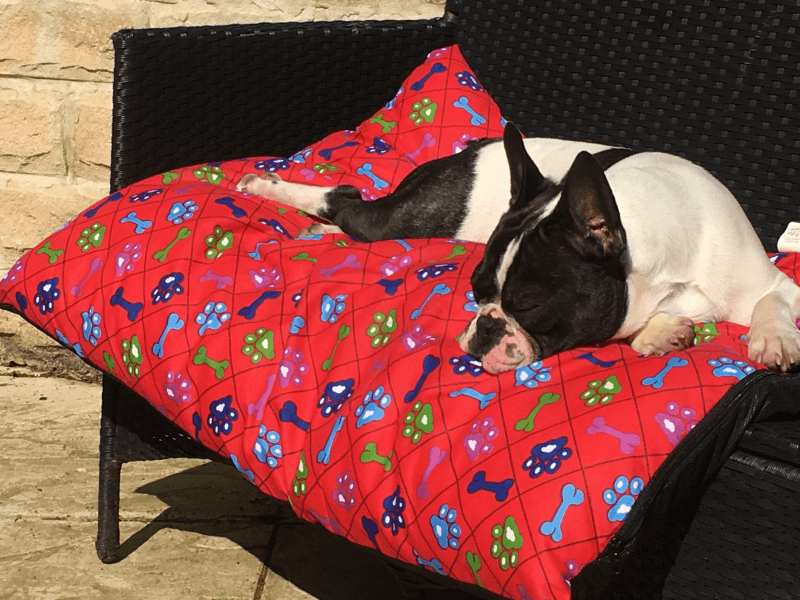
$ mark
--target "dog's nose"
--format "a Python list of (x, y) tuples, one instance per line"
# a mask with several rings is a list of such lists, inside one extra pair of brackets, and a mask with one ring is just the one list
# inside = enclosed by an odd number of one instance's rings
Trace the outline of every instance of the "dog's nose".
[(476, 323), (478, 336), (487, 337), (496, 337), (498, 333), (503, 333), (505, 329), (505, 323), (500, 319), (495, 318), (485, 314), (480, 316), (479, 316)]
[(477, 318), (475, 335), (469, 340), (467, 352), (471, 357), (479, 360), (506, 335), (506, 325), (505, 320), (483, 314)]

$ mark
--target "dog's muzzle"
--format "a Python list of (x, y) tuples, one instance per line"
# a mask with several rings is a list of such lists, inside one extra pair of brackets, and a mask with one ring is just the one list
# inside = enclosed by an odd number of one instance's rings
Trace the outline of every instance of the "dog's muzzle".
[(459, 343), (462, 351), (480, 361), (486, 373), (495, 374), (512, 370), (536, 361), (536, 354), (530, 339), (526, 332), (504, 313), (498, 304), (489, 304), (479, 308), (478, 314), (459, 337)]

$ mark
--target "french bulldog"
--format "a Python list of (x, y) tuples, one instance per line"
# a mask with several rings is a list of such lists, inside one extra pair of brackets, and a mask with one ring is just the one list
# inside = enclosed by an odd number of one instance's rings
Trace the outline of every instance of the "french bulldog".
[(659, 152), (639, 152), (591, 143), (545, 138), (523, 138), (511, 122), (501, 138), (476, 141), (461, 152), (419, 166), (387, 197), (367, 203), (353, 186), (321, 187), (285, 182), (275, 173), (245, 175), (236, 186), (240, 191), (285, 203), (331, 222), (313, 225), (306, 233), (344, 232), (363, 241), (404, 238), (444, 237), (486, 243), (485, 253), (470, 278), (479, 311), (459, 338), (461, 349), (480, 361), (487, 373), (498, 373), (515, 369), (565, 350), (617, 339), (627, 341), (638, 353), (659, 355), (691, 346), (696, 322), (729, 321), (750, 327), (747, 338), (750, 359), (782, 372), (800, 362), (800, 289), (773, 265), (739, 204), (727, 188), (704, 169), (682, 158)]

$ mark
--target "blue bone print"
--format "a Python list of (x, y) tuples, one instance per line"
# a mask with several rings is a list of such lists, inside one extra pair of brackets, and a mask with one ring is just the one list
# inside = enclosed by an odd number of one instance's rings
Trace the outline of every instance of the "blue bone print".
[(540, 531), (543, 535), (550, 536), (554, 542), (560, 542), (563, 536), (562, 527), (568, 508), (572, 506), (577, 506), (583, 503), (585, 496), (583, 491), (579, 489), (572, 483), (565, 484), (561, 491), (561, 503), (552, 521), (544, 521), (540, 527)]
[(235, 205), (235, 202), (233, 198), (227, 196), (215, 200), (215, 203), (220, 205), (227, 206), (231, 211), (234, 218), (243, 218), (247, 216), (247, 212), (243, 209)]
[(372, 164), (368, 162), (359, 167), (356, 172), (360, 175), (368, 176), (367, 177), (372, 180), (373, 185), (377, 190), (381, 190), (389, 186), (388, 182), (382, 179), (372, 171)]
[(135, 211), (131, 211), (127, 216), (123, 217), (120, 221), (122, 223), (129, 223), (135, 225), (134, 233), (141, 234), (145, 232), (148, 228), (152, 226), (153, 222), (150, 220), (143, 220), (138, 218)]
[(444, 72), (448, 69), (440, 62), (437, 62), (432, 65), (430, 70), (428, 74), (418, 81), (414, 83), (409, 88), (417, 92), (422, 90), (428, 79), (435, 74)]
[(84, 213), (85, 218), (90, 219), (94, 218), (97, 212), (108, 203), (113, 202), (120, 200), (124, 196), (120, 192), (116, 192), (108, 197), (96, 206), (89, 210)]
[(413, 402), (419, 394), (424, 383), (428, 376), (437, 368), (441, 360), (433, 355), (426, 355), (423, 361), (422, 367), (423, 371), (415, 386), (411, 391), (407, 392), (404, 398), (404, 402), (407, 403)]
[(673, 368), (687, 366), (689, 361), (676, 356), (672, 356), (667, 362), (664, 368), (653, 377), (648, 377), (642, 380), (642, 384), (645, 386), (651, 386), (655, 389), (659, 389), (663, 386), (664, 378)]
[(453, 103), (453, 107), (461, 108), (466, 111), (471, 115), (470, 123), (474, 126), (478, 126), (486, 123), (486, 118), (475, 111), (469, 104), (469, 99), (465, 96), (461, 96), (458, 100)]
[(487, 394), (484, 394), (470, 387), (466, 387), (452, 392), (448, 395), (453, 398), (460, 395), (464, 395), (479, 401), (479, 408), (482, 409), (486, 407), (491, 399), (493, 399), (496, 395), (495, 391)]

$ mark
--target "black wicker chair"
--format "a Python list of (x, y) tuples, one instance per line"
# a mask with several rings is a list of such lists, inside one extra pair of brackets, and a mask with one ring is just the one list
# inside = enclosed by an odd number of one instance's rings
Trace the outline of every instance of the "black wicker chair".
[[(797, 115), (800, 3), (747, 0), (735, 3), (572, 0), (515, 1), (449, 0), (443, 17), (435, 20), (243, 25), (119, 31), (113, 38), (116, 51), (111, 189), (115, 190), (152, 174), (185, 165), (257, 155), (287, 156), (333, 131), (358, 124), (395, 93), (395, 85), (433, 49), (457, 42), (479, 79), (525, 134), (587, 140), (676, 153), (703, 165), (734, 191), (769, 251), (788, 221), (798, 216), (796, 196), (800, 190), (800, 119)], [(673, 470), (669, 459), (635, 505), (644, 517), (630, 520), (601, 556), (573, 581), (573, 597), (591, 598), (793, 598), (800, 593), (800, 378), (757, 372), (735, 386), (721, 404), (727, 412), (725, 443), (704, 450), (682, 444), (675, 452), (695, 465), (691, 473)], [(148, 403), (107, 375), (104, 380), (101, 432), (98, 554), (105, 563), (119, 559), (119, 473), (124, 462), (182, 456), (220, 458), (166, 421)], [(444, 579), (408, 566), (403, 577), (413, 583)], [(677, 477), (691, 479), (691, 485), (676, 486)]]

